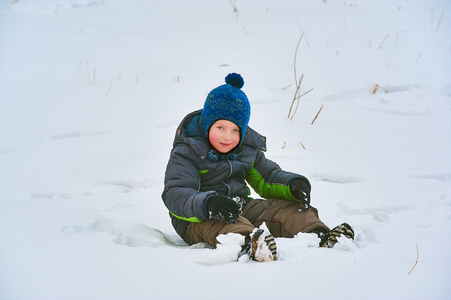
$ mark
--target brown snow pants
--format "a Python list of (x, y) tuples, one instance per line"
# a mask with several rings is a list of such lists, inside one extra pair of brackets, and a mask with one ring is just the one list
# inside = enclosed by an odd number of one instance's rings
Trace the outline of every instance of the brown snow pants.
[(190, 244), (195, 244), (201, 242), (206, 242), (215, 248), (218, 242), (216, 237), (222, 234), (237, 233), (245, 236), (250, 234), (256, 228), (265, 222), (273, 237), (284, 237), (291, 238), (300, 232), (308, 233), (311, 232), (329, 232), (330, 230), (319, 218), (317, 209), (313, 207), (308, 211), (301, 202), (295, 202), (282, 199), (252, 199), (245, 207), (242, 214), (235, 224), (212, 219), (198, 223), (191, 223), (188, 227), (187, 234)]

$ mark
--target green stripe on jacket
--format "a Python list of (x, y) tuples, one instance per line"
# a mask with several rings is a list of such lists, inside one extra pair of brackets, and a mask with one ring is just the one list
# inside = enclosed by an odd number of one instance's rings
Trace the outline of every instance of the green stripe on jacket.
[(285, 199), (293, 201), (300, 201), (291, 194), (289, 185), (277, 184), (272, 184), (266, 183), (260, 173), (253, 167), (248, 175), (247, 174), (246, 180), (259, 195), (264, 198), (275, 199)]
[(204, 221), (200, 220), (196, 217), (187, 218), (176, 215), (173, 213), (169, 211), (170, 213), (170, 214), (179, 219), (190, 222), (197, 223), (203, 222)]

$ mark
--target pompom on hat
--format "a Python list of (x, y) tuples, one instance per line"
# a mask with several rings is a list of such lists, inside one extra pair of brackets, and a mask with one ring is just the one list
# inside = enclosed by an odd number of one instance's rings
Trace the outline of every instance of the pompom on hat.
[(226, 76), (225, 80), (226, 84), (220, 86), (212, 90), (208, 95), (204, 104), (200, 120), (200, 124), (207, 138), (210, 127), (218, 120), (227, 120), (236, 124), (240, 129), (241, 136), (239, 145), (241, 145), (247, 129), (250, 118), (250, 104), (246, 95), (241, 89), (244, 85), (244, 81), (241, 75), (236, 73), (231, 73)]

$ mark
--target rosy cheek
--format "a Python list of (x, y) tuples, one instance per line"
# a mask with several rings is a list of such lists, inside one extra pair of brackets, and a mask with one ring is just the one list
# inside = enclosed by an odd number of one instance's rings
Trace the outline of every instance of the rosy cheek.
[(235, 136), (234, 140), (234, 144), (237, 145), (238, 145), (238, 144), (240, 140), (240, 138), (238, 134), (237, 136)]

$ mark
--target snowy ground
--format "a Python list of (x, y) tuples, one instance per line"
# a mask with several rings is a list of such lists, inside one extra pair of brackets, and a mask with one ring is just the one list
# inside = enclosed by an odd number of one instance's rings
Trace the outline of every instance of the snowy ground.
[[(382, 0), (376, 1), (290, 0), (236, 1), (237, 14), (227, 0), (160, 1), (66, 0), (3, 0), (1, 4), (0, 27), (0, 299), (402, 299), (451, 299), (451, 72), (450, 67), (451, 5), (449, 1)], [(212, 250), (199, 245), (188, 248), (174, 232), (161, 198), (164, 172), (176, 127), (185, 114), (201, 107), (208, 91), (221, 84), (228, 72), (241, 72), (252, 107), (251, 127), (268, 137), (268, 155), (285, 169), (306, 175), (313, 184), (312, 203), (319, 209), (322, 220), (331, 227), (345, 221), (353, 225), (357, 235), (356, 244), (343, 243), (334, 249), (317, 249), (315, 237), (303, 233), (293, 239), (277, 239), (281, 260), (269, 263), (235, 262), (236, 248), (227, 236), (220, 248)], [(303, 73), (302, 92), (315, 89), (302, 98), (293, 120), (286, 119), (295, 90), (293, 64), (295, 48), (302, 31), (305, 35), (299, 46), (296, 66), (298, 79)], [(312, 126), (311, 122), (321, 106), (325, 106)], [(409, 275), (418, 255), (418, 263)]]

